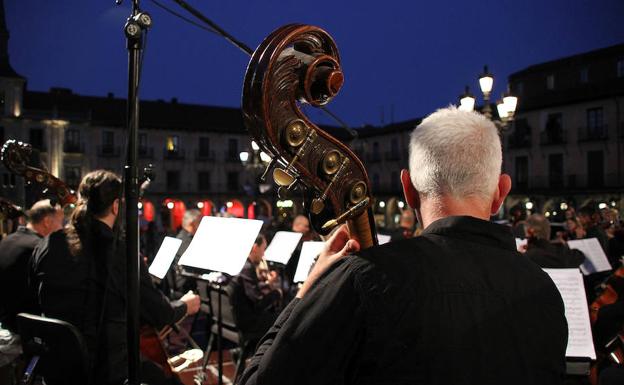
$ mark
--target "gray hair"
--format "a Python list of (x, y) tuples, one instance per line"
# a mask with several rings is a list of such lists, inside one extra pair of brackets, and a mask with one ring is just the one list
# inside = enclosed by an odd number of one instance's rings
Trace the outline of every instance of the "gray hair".
[(497, 129), (493, 123), (484, 116), (475, 112), (461, 111), (452, 106), (437, 111), (425, 118), (413, 131), (410, 138), (409, 159), (410, 174), (412, 183), (419, 192), (429, 198), (434, 199), (447, 195), (459, 198), (471, 196), (479, 196), (485, 199), (490, 198), (496, 188), (501, 171), (502, 161), (501, 144)]
[(185, 211), (182, 222), (182, 226), (185, 227), (189, 225), (195, 221), (200, 217), (201, 217), (201, 212), (197, 209), (190, 209)]
[(546, 240), (550, 240), (551, 230), (551, 226), (549, 220), (544, 216), (540, 214), (533, 214), (528, 217), (526, 221), (526, 225), (527, 229), (533, 229), (536, 238)]
[(60, 206), (56, 205), (52, 205), (50, 199), (46, 199), (35, 202), (31, 207), (26, 213), (27, 220), (31, 223), (36, 224), (40, 223), (45, 217), (56, 214), (60, 210)]

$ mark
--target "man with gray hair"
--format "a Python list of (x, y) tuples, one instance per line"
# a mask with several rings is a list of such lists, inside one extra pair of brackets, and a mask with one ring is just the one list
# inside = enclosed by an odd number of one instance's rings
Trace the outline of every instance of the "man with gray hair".
[(544, 215), (538, 214), (533, 214), (526, 219), (525, 229), (526, 237), (528, 241), (526, 251), (524, 251), (525, 256), (542, 268), (577, 268), (585, 261), (585, 255), (580, 250), (570, 249), (565, 244), (558, 242), (554, 243), (550, 241), (551, 235), (551, 226), (549, 220)]
[(190, 244), (200, 224), (202, 216), (200, 211), (196, 209), (190, 209), (185, 211), (182, 221), (182, 227), (176, 238), (181, 239), (182, 241), (170, 270), (166, 278), (167, 283), (169, 287), (169, 294), (171, 298), (177, 298), (190, 290), (196, 290), (196, 284), (195, 280), (185, 277), (180, 273), (180, 269), (178, 266), (178, 261)]
[(52, 205), (49, 199), (37, 201), (26, 213), (27, 221), (26, 226), (19, 226), (17, 230), (0, 242), (0, 322), (3, 327), (15, 332), (17, 331), (15, 320), (16, 315), (20, 312), (36, 312), (36, 305), (34, 296), (32, 296), (27, 283), (27, 275), (30, 259), (36, 245), (47, 235), (62, 228), (63, 224), (63, 212), (60, 206)]
[(514, 238), (507, 227), (489, 222), (490, 215), (498, 211), (511, 187), (510, 176), (501, 173), (502, 154), (499, 136), (495, 125), (480, 114), (445, 108), (427, 117), (412, 133), (410, 145), (410, 170), (401, 173), (405, 197), (424, 229), (421, 236), (374, 247), (349, 255), (360, 248), (356, 240), (349, 239), (348, 228), (343, 226), (332, 236), (294, 301), (289, 304), (263, 339), (240, 384), (440, 384), (562, 384), (564, 375), (567, 328), (562, 299), (549, 276), (516, 251)]

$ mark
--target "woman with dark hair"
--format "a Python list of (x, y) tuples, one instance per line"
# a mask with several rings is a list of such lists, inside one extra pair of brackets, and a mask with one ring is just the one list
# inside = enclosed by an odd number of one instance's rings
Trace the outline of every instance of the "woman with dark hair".
[[(98, 170), (85, 175), (79, 187), (79, 200), (65, 229), (53, 233), (42, 241), (33, 254), (33, 265), (34, 279), (42, 311), (45, 316), (61, 319), (74, 325), (81, 331), (86, 341), (90, 357), (90, 384), (122, 384), (127, 376), (126, 318), (125, 309), (125, 246), (122, 238), (117, 235), (116, 221), (120, 208), (121, 180), (116, 174), (105, 170)], [(178, 321), (186, 314), (195, 314), (199, 306), (199, 298), (190, 292), (179, 301), (169, 302), (152, 284), (145, 265), (141, 263), (140, 302), (142, 323), (160, 328)], [(63, 383), (61, 372), (56, 379), (54, 374), (47, 374), (46, 383)]]

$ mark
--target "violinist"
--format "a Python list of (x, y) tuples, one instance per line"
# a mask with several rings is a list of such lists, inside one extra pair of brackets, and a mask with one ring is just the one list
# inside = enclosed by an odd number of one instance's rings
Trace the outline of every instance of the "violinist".
[[(127, 376), (126, 316), (125, 311), (126, 298), (125, 247), (122, 237), (117, 236), (116, 220), (120, 209), (119, 198), (122, 186), (120, 178), (110, 171), (98, 170), (89, 173), (84, 177), (79, 187), (79, 200), (66, 227), (49, 235), (36, 248), (33, 255), (33, 271), (34, 281), (43, 315), (67, 321), (79, 329), (85, 339), (89, 355), (91, 384), (122, 384)], [(141, 322), (160, 329), (179, 320), (186, 314), (197, 313), (199, 306), (199, 298), (191, 293), (186, 294), (180, 301), (169, 302), (152, 284), (146, 266), (142, 262), (140, 270), (140, 310)], [(46, 382), (50, 384), (63, 383), (63, 373), (47, 373)], [(165, 383), (163, 378), (144, 379), (148, 383)]]
[(564, 382), (567, 330), (562, 299), (552, 280), (537, 266), (517, 253), (511, 229), (489, 221), (490, 215), (497, 212), (511, 188), (511, 177), (501, 173), (502, 155), (498, 130), (492, 122), (478, 113), (449, 108), (438, 111), (424, 119), (410, 136), (410, 171), (402, 170), (401, 177), (406, 199), (425, 229), (420, 236), (369, 248), (353, 255), (360, 248), (345, 224), (333, 234), (297, 296), (282, 312), (273, 326), (261, 340), (255, 355), (241, 378), (241, 384), (506, 384), (558, 385)]
[(236, 281), (243, 289), (245, 300), (240, 303), (236, 310), (238, 315), (238, 325), (240, 329), (250, 333), (261, 334), (267, 331), (277, 317), (277, 312), (283, 294), (279, 288), (279, 277), (275, 271), (270, 271), (264, 258), (264, 253), (267, 246), (267, 242), (263, 234), (259, 234), (253, 245), (248, 258)]
[(549, 220), (544, 216), (540, 214), (533, 214), (526, 220), (525, 227), (526, 237), (528, 241), (526, 251), (524, 252), (525, 256), (543, 268), (577, 268), (585, 261), (585, 256), (581, 251), (569, 248), (564, 244), (560, 242), (550, 242), (551, 228)]

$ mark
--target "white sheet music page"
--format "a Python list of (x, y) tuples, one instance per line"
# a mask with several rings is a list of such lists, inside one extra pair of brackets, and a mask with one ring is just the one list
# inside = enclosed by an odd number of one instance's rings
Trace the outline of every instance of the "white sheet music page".
[(390, 242), (391, 238), (391, 236), (390, 235), (380, 234), (378, 232), (377, 237), (379, 246), (389, 242)]
[(278, 231), (274, 236), (271, 242), (265, 252), (264, 258), (268, 261), (284, 264), (287, 264), (291, 257), (293, 252), (296, 248), (303, 234), (302, 233), (285, 231)]
[(181, 265), (225, 273), (231, 275), (236, 275), (240, 273), (255, 241), (261, 229), (263, 222), (258, 220), (233, 218), (226, 218), (210, 216), (203, 216), (198, 229), (185, 253), (180, 257), (179, 264)]
[(590, 322), (588, 305), (586, 299), (582, 275), (578, 269), (543, 269), (552, 279), (561, 294), (564, 304), (566, 317), (568, 325), (568, 343), (566, 351), (566, 357), (588, 357), (595, 360), (596, 358), (593, 342)]
[(181, 245), (182, 241), (183, 240), (167, 236), (164, 239), (153, 261), (148, 270), (150, 274), (162, 280), (169, 270), (177, 252)]
[(588, 275), (594, 273), (611, 270), (612, 268), (603, 249), (602, 248), (597, 238), (587, 238), (589, 239), (572, 240), (568, 241), (568, 246), (572, 249), (577, 249), (583, 252), (586, 257), (585, 261), (580, 267), (583, 274)]
[(303, 243), (299, 260), (294, 279), (294, 283), (304, 282), (307, 278), (311, 267), (315, 259), (323, 249), (325, 242), (317, 241), (307, 241)]

